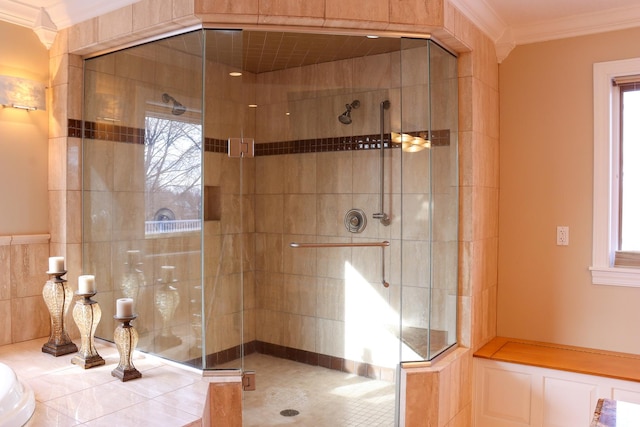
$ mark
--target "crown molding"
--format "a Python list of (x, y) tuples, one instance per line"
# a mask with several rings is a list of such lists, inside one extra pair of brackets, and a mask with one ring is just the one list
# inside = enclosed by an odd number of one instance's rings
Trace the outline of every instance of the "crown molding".
[(490, 37), (493, 42), (495, 42), (502, 37), (508, 27), (507, 25), (494, 10), (492, 7), (483, 0), (447, 0), (454, 6), (477, 26), (482, 31)]
[(517, 45), (553, 40), (631, 28), (640, 26), (640, 4), (629, 7), (605, 10), (584, 14), (579, 14), (525, 25), (509, 27), (485, 0), (447, 0), (468, 18), (495, 43), (498, 62), (502, 62)]
[(510, 28), (507, 28), (503, 34), (495, 43), (496, 56), (498, 63), (502, 63), (502, 62), (510, 53), (516, 46), (512, 33)]
[(511, 30), (508, 26), (495, 11), (494, 9), (483, 0), (447, 0), (469, 19), (494, 42), (496, 50), (496, 58), (499, 64), (506, 58), (516, 45)]
[(80, 0), (57, 0), (43, 8), (36, 5), (46, 2), (31, 2), (37, 4), (31, 5), (15, 0), (1, 0), (0, 5), (0, 20), (33, 29), (33, 30), (48, 50), (56, 37), (57, 31), (135, 3), (140, 0), (96, 0), (92, 1)]
[(57, 32), (57, 28), (49, 16), (44, 8), (41, 8), (34, 24), (33, 30), (39, 38), (42, 44), (43, 43), (48, 50), (54, 42)]
[(513, 28), (512, 31), (515, 44), (519, 45), (585, 35), (632, 28), (640, 26), (640, 4), (636, 6), (606, 10), (585, 14), (575, 15)]
[[(446, 0), (470, 20), (495, 43), (498, 62), (502, 62), (516, 45), (526, 44), (630, 28), (640, 26), (640, 4), (629, 7), (608, 10), (604, 9), (593, 13), (575, 15), (514, 27), (510, 27), (486, 0)], [(0, 0), (0, 20), (33, 29), (45, 46), (50, 47), (58, 31), (84, 21), (106, 14), (135, 3), (140, 0), (45, 0), (27, 2), (23, 0)], [(44, 8), (39, 6), (47, 4)]]
[(11, 0), (8, 0), (0, 2), (0, 19), (7, 22), (26, 27), (31, 28), (36, 20), (39, 11), (38, 7), (28, 5)]

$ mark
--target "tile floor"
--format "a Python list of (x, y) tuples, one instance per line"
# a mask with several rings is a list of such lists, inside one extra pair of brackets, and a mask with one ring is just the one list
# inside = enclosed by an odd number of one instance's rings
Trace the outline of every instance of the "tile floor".
[[(201, 372), (137, 351), (132, 362), (144, 377), (124, 383), (110, 375), (118, 362), (118, 352), (111, 343), (96, 340), (96, 348), (107, 364), (86, 370), (70, 363), (72, 355), (56, 357), (41, 352), (41, 348), (46, 338), (0, 347), (0, 361), (10, 366), (21, 380), (32, 388), (36, 397), (36, 411), (26, 427), (109, 426), (127, 427), (150, 426), (165, 427), (199, 425), (205, 400), (207, 384), (201, 377)], [(257, 391), (245, 392), (244, 399), (243, 427), (290, 425), (321, 427), (393, 427), (395, 414), (395, 384), (374, 380), (260, 354), (253, 354), (245, 357), (245, 370), (256, 370)], [(279, 413), (289, 408), (300, 412), (294, 416), (284, 416)], [(238, 363), (230, 362), (229, 367), (237, 367)]]
[[(395, 407), (395, 384), (383, 381), (369, 379), (316, 366), (312, 366), (261, 354), (254, 353), (245, 357), (245, 370), (255, 370), (257, 390), (244, 393), (243, 427), (258, 427), (290, 425), (321, 427), (394, 427)], [(279, 413), (288, 409), (299, 411), (298, 415), (286, 417)]]
[(204, 407), (207, 385), (200, 373), (140, 352), (134, 352), (133, 365), (144, 375), (139, 379), (123, 382), (111, 375), (111, 371), (117, 366), (119, 358), (116, 347), (109, 343), (96, 340), (96, 350), (107, 361), (105, 365), (85, 370), (70, 363), (73, 354), (55, 357), (40, 351), (47, 338), (0, 347), (0, 361), (13, 369), (20, 380), (32, 387), (36, 398), (36, 411), (26, 427), (108, 426), (129, 427), (145, 426), (180, 427), (199, 422)]

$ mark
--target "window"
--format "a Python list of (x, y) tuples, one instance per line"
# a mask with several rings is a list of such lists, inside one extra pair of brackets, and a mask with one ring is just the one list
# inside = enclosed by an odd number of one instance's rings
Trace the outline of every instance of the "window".
[(618, 267), (640, 267), (640, 215), (640, 120), (640, 75), (614, 79), (618, 87), (620, 102), (620, 141), (619, 168), (620, 172), (619, 185), (619, 212), (618, 245), (616, 249), (614, 265)]
[(187, 120), (178, 120), (147, 114), (145, 121), (145, 175), (146, 235), (200, 230), (201, 200), (201, 150), (202, 126), (198, 123), (193, 123)]
[(594, 189), (593, 212), (593, 257), (591, 269), (593, 284), (628, 286), (640, 287), (640, 247), (638, 225), (638, 210), (640, 206), (640, 180), (637, 173), (640, 168), (640, 154), (637, 150), (639, 145), (640, 87), (640, 59), (635, 59), (598, 63), (594, 64)]

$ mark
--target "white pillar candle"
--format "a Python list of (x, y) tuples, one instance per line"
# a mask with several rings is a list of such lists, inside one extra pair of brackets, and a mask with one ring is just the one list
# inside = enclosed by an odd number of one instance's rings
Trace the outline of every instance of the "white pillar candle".
[(116, 316), (120, 318), (129, 317), (133, 317), (133, 298), (121, 298), (116, 300)]
[(95, 280), (95, 276), (91, 275), (82, 275), (78, 277), (78, 294), (89, 294), (96, 293)]
[(172, 283), (174, 279), (174, 273), (175, 267), (173, 266), (161, 266), (161, 278), (163, 283)]
[(136, 265), (139, 263), (140, 251), (138, 250), (128, 250), (127, 253), (128, 257), (127, 261), (129, 265)]
[(64, 257), (60, 257), (59, 256), (55, 257), (49, 257), (49, 268), (48, 272), (51, 273), (59, 273), (64, 271), (65, 269)]

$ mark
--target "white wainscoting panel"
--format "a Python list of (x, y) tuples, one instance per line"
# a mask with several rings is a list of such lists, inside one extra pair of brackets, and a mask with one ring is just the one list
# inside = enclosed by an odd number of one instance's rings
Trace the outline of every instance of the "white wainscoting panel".
[(640, 383), (537, 367), (474, 357), (474, 427), (589, 427), (598, 398), (605, 398), (621, 400), (640, 404)]

